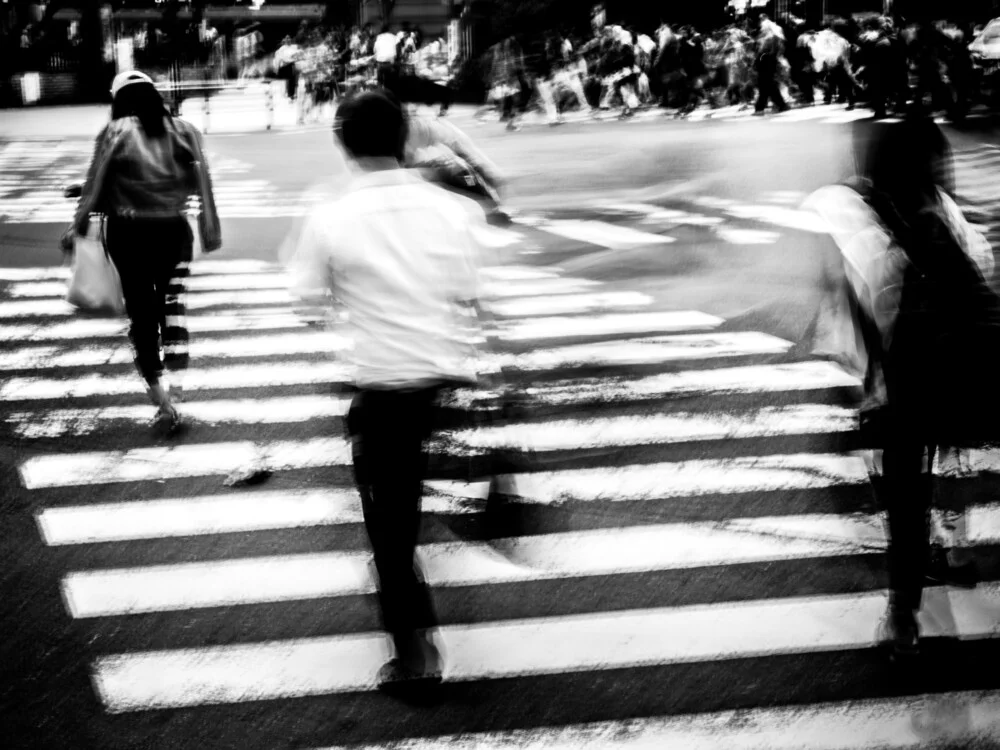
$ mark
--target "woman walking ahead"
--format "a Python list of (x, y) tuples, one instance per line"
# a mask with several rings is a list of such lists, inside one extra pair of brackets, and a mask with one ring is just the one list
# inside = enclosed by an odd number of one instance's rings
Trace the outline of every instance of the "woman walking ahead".
[(188, 123), (170, 116), (150, 78), (137, 70), (117, 75), (112, 86), (112, 119), (97, 138), (96, 147), (72, 226), (64, 237), (64, 246), (71, 246), (74, 233), (86, 234), (91, 213), (106, 214), (106, 248), (120, 276), (137, 368), (147, 384), (148, 396), (158, 409), (156, 423), (170, 432), (179, 427), (179, 415), (171, 400), (179, 396), (180, 382), (175, 382), (168, 393), (161, 381), (164, 367), (179, 375), (188, 366), (188, 333), (185, 326), (183, 301), (184, 283), (192, 256), (193, 236), (186, 215), (189, 197), (197, 194), (201, 201), (199, 231), (205, 252), (221, 247), (221, 233), (200, 133)]

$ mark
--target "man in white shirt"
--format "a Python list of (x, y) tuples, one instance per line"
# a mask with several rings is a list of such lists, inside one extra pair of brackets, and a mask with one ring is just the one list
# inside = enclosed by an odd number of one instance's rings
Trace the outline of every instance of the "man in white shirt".
[(379, 686), (388, 691), (437, 685), (441, 680), (442, 656), (432, 640), (438, 623), (415, 557), (422, 487), (427, 461), (423, 445), (431, 433), (440, 394), (454, 385), (473, 383), (477, 377), (472, 336), (476, 328), (475, 310), (478, 304), (480, 249), (475, 239), (486, 219), (477, 204), (433, 185), (400, 165), (407, 134), (405, 115), (396, 100), (381, 92), (369, 92), (344, 102), (337, 111), (335, 131), (354, 175), (342, 193), (316, 206), (304, 227), (295, 255), (318, 261), (335, 297), (347, 311), (346, 332), (354, 345), (344, 354), (353, 371), (357, 392), (348, 415), (348, 430), (353, 442), (355, 475), (373, 553), (384, 625), (394, 641), (396, 655), (378, 673)]
[(397, 52), (397, 36), (391, 32), (388, 25), (384, 25), (380, 33), (374, 41), (373, 52), (377, 66), (378, 80), (380, 85), (393, 89), (395, 79)]

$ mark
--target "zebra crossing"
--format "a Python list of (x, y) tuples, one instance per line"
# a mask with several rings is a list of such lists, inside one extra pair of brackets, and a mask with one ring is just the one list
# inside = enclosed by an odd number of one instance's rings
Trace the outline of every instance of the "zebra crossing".
[[(680, 226), (704, 228), (729, 246), (775, 244), (785, 229), (821, 234), (826, 230), (813, 215), (797, 210), (806, 193), (788, 190), (771, 192), (752, 201), (702, 194), (691, 195), (669, 207), (655, 204), (623, 203), (614, 200), (598, 201), (589, 207), (592, 215), (589, 219), (554, 218), (534, 215), (516, 216), (518, 226), (507, 236), (486, 238), (501, 247), (524, 242), (526, 230), (540, 230), (543, 236), (613, 250), (676, 242), (670, 231)], [(64, 186), (81, 179), (90, 157), (90, 145), (82, 142), (18, 142), (0, 144), (0, 223), (69, 223), (75, 206), (61, 196)], [(324, 195), (321, 188), (292, 193), (252, 175), (253, 165), (235, 158), (210, 153), (219, 212), (223, 219), (300, 218)], [(958, 199), (969, 217), (995, 247), (1000, 241), (1000, 188), (994, 174), (1000, 166), (1000, 146), (982, 143), (955, 149), (954, 162)], [(247, 301), (268, 305), (274, 300), (288, 298), (283, 288), (265, 275), (257, 277), (256, 284), (239, 289), (225, 288), (217, 279), (214, 295), (202, 295), (193, 303), (210, 305)], [(603, 300), (583, 290), (583, 296), (560, 295), (547, 298), (539, 295), (523, 301), (524, 309), (549, 309), (553, 314), (573, 312), (585, 299), (592, 304), (609, 302), (624, 307), (629, 300), (640, 305), (645, 301), (635, 293), (609, 291)], [(10, 316), (38, 310), (51, 315), (70, 315), (71, 308), (36, 303), (38, 285), (47, 283), (61, 290), (61, 279), (40, 278), (31, 283), (27, 279), (0, 303)], [(524, 248), (525, 255), (538, 252)]]
[[(96, 644), (89, 655), (94, 692), (106, 712), (129, 719), (184, 709), (213, 722), (242, 721), (225, 709), (249, 706), (276, 722), (255, 741), (287, 746), (281, 717), (320, 697), (329, 711), (369, 717), (351, 730), (332, 730), (305, 747), (647, 747), (790, 748), (925, 747), (1000, 736), (1000, 692), (887, 691), (876, 677), (883, 668), (875, 632), (887, 598), (879, 558), (886, 548), (882, 517), (872, 505), (868, 464), (853, 439), (858, 382), (831, 363), (797, 355), (791, 342), (763, 332), (726, 330), (725, 320), (694, 310), (660, 310), (644, 295), (620, 299), (598, 282), (561, 273), (558, 268), (516, 264), (486, 270), (500, 320), (501, 347), (484, 364), (513, 371), (526, 409), (517, 420), (505, 425), (449, 427), (433, 439), (424, 510), (429, 519), (418, 551), (441, 616), (446, 684), (465, 696), (430, 714), (388, 703), (375, 689), (375, 674), (389, 653), (370, 599), (374, 587), (343, 427), (348, 399), (336, 386), (348, 377), (335, 355), (346, 343), (318, 319), (299, 316), (281, 269), (253, 261), (206, 260), (193, 264), (189, 305), (193, 353), (182, 408), (194, 422), (184, 437), (161, 443), (141, 427), (149, 413), (119, 320), (72, 317), (61, 300), (65, 269), (3, 269), (0, 314), (0, 397), (9, 407), (2, 427), (26, 446), (17, 473), (32, 502), (39, 537), (64, 567), (60, 585), (66, 613)], [(971, 591), (931, 588), (921, 620), (925, 635), (990, 647), (1000, 624), (1000, 584), (987, 583)], [(480, 459), (497, 447), (532, 456), (514, 474), (530, 523), (518, 534), (486, 544), (479, 535), (488, 483)], [(1000, 504), (980, 502), (969, 509), (970, 546), (1000, 545)], [(248, 465), (267, 466), (273, 477), (261, 487), (226, 488), (221, 477)], [(548, 230), (579, 242), (583, 223), (537, 217), (509, 231)], [(454, 408), (471, 406), (492, 395), (467, 389), (456, 394)], [(978, 469), (996, 469), (995, 454), (983, 450), (972, 458)], [(631, 204), (616, 209), (647, 218), (656, 214)], [(374, 717), (387, 713), (403, 717), (383, 727)], [(503, 229), (494, 244), (517, 247)]]

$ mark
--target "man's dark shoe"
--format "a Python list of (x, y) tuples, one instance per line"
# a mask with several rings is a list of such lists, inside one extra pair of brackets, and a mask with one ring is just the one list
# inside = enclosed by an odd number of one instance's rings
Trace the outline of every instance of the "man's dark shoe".
[(381, 667), (377, 676), (377, 681), (379, 689), (389, 695), (398, 696), (416, 697), (418, 693), (438, 687), (442, 681), (441, 671), (429, 671), (417, 670), (409, 666), (398, 658), (393, 658)]
[(413, 634), (412, 645), (401, 657), (395, 657), (381, 667), (376, 678), (379, 689), (388, 695), (408, 700), (425, 700), (434, 698), (435, 692), (442, 682), (442, 658), (429, 633), (422, 631)]

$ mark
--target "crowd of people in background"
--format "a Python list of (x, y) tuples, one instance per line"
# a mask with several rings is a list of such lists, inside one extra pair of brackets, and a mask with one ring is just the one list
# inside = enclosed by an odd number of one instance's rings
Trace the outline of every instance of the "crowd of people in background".
[(848, 20), (813, 29), (795, 18), (779, 24), (762, 14), (755, 20), (705, 33), (692, 27), (664, 24), (649, 35), (626, 26), (606, 25), (587, 40), (556, 32), (504, 39), (488, 51), (488, 102), (497, 108), (509, 129), (516, 129), (518, 114), (533, 106), (541, 106), (551, 124), (559, 124), (562, 111), (574, 107), (595, 112), (620, 107), (622, 118), (630, 117), (641, 105), (667, 107), (683, 118), (701, 106), (738, 105), (764, 115), (769, 106), (781, 112), (793, 105), (839, 102), (852, 109), (861, 104), (872, 108), (879, 118), (914, 106), (928, 112), (943, 111), (956, 120), (964, 116), (979, 91), (968, 46), (975, 37), (975, 29), (942, 23), (911, 25), (880, 15), (862, 21)]
[(259, 75), (273, 74), (285, 81), (285, 93), (288, 98), (299, 102), (299, 120), (320, 118), (335, 100), (382, 86), (394, 89), (404, 99), (411, 100), (415, 98), (440, 103), (443, 115), (451, 101), (451, 82), (456, 70), (444, 38), (426, 39), (420, 29), (406, 26), (394, 32), (384, 25), (379, 31), (370, 23), (362, 27), (332, 29), (302, 26), (296, 35), (286, 35), (275, 51), (268, 65), (251, 73)]

